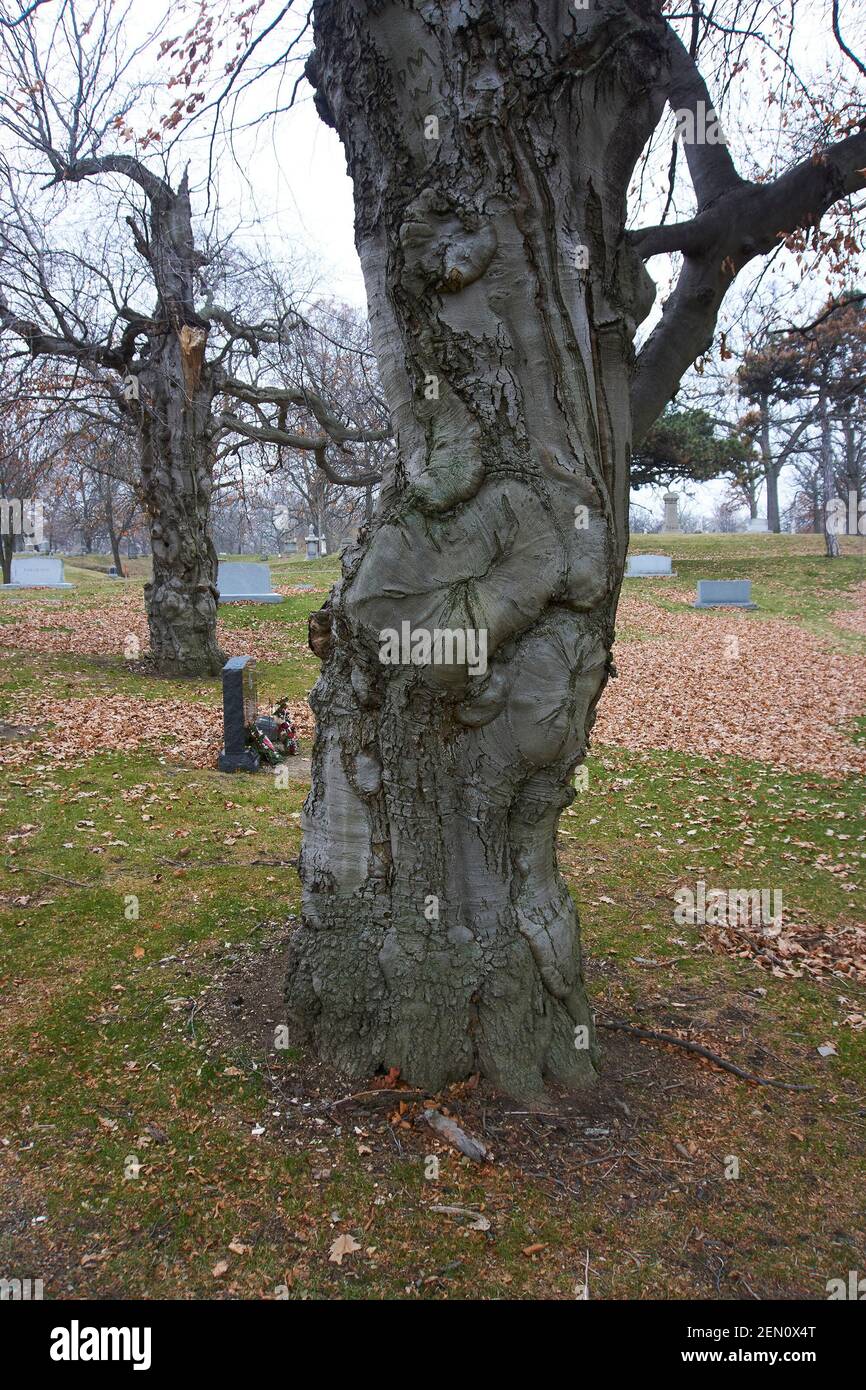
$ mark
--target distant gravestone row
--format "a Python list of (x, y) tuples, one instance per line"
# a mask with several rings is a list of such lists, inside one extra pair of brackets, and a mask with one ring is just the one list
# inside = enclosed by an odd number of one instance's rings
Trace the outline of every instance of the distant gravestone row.
[(11, 570), (11, 583), (0, 585), (3, 589), (32, 588), (48, 588), (71, 589), (74, 585), (65, 581), (63, 560), (55, 556), (42, 556), (34, 554), (13, 556)]
[[(751, 599), (751, 580), (698, 580), (697, 585), (697, 595), (693, 606), (697, 608), (709, 608), (724, 607), (750, 610), (758, 607)], [(672, 561), (670, 556), (648, 554), (628, 555), (625, 578), (645, 578), (672, 577), (675, 573), (672, 569)]]

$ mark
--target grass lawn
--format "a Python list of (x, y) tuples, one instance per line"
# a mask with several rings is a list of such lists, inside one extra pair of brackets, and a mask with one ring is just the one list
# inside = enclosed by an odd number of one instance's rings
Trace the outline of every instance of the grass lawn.
[[(225, 776), (145, 747), (56, 761), (34, 733), (43, 700), (125, 697), (186, 703), (190, 721), (220, 702), (219, 682), (161, 682), (124, 656), (124, 638), (141, 599), (145, 562), (122, 585), (97, 572), (105, 556), (66, 560), (74, 591), (38, 599), (47, 624), (41, 651), (14, 637), (22, 596), (0, 595), (2, 749), (33, 750), (4, 764), (0, 801), (3, 871), (0, 924), (0, 1276), (43, 1278), (46, 1297), (570, 1298), (588, 1276), (590, 1298), (826, 1298), (826, 1281), (866, 1267), (866, 1047), (862, 888), (866, 827), (862, 779), (653, 748), (651, 718), (642, 747), (593, 746), (587, 785), (561, 820), (560, 859), (581, 911), (588, 983), (599, 1019), (692, 1037), (751, 1073), (815, 1089), (785, 1090), (744, 1081), (683, 1050), (602, 1028), (602, 1083), (588, 1096), (552, 1095), (550, 1109), (533, 1113), (469, 1083), (438, 1098), (495, 1153), (480, 1166), (443, 1145), (398, 1090), (360, 1098), (280, 1034), (280, 996), (290, 922), (300, 908), (296, 864), (305, 778)], [(862, 605), (864, 543), (849, 539), (839, 562), (822, 560), (820, 536), (636, 536), (632, 549), (673, 554), (679, 591), (701, 577), (751, 577), (758, 625), (773, 617), (861, 661), (866, 637), (837, 617)], [(271, 561), (275, 585), (314, 587), (279, 604), (222, 608), (224, 632), (272, 653), (259, 661), (261, 703), (308, 693), (319, 665), (305, 645), (306, 617), (339, 573), (336, 559)], [(718, 887), (781, 889), (791, 938), (806, 954), (764, 956), (674, 918), (676, 888), (699, 881)], [(662, 612), (684, 607), (660, 581), (634, 581)], [(86, 636), (115, 604), (118, 619), (92, 651)], [(865, 734), (862, 717), (845, 730), (852, 743)]]

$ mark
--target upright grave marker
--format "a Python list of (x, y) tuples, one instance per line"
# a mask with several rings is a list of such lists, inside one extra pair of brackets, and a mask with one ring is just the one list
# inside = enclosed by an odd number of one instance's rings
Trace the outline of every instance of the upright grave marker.
[(673, 577), (672, 560), (670, 556), (652, 554), (636, 554), (627, 556), (628, 563), (625, 578), (648, 577)]
[(45, 556), (32, 553), (15, 555), (12, 559), (11, 576), (11, 584), (0, 586), (4, 588), (41, 587), (69, 589), (75, 586), (65, 581), (63, 560), (56, 556)]
[(282, 603), (282, 595), (272, 591), (270, 573), (268, 564), (248, 562), (220, 562), (218, 569), (217, 586), (220, 604), (245, 601), (263, 603)]
[(255, 666), (255, 659), (247, 656), (229, 658), (222, 671), (224, 724), (224, 746), (218, 760), (218, 770), (225, 772), (245, 771), (254, 772), (259, 771), (261, 760), (258, 753), (246, 746), (246, 725), (255, 721), (257, 714), (257, 690)]
[(697, 597), (694, 606), (698, 608), (717, 607), (730, 607), (744, 609), (754, 609), (758, 606), (751, 600), (751, 580), (699, 580), (697, 584)]

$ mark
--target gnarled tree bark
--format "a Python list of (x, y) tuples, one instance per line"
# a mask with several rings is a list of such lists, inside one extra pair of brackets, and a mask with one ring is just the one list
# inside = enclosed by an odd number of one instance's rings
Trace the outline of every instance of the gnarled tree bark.
[[(622, 237), (628, 178), (660, 107), (651, 82), (660, 64), (659, 38), (618, 3), (574, 15), (563, 6), (377, 4), (317, 4), (316, 55), (310, 71), (320, 112), (341, 134), (355, 188), (356, 228), (380, 369), (397, 434), (398, 461), (366, 538), (344, 561), (343, 578), (314, 628), (324, 667), (312, 699), (317, 721), (312, 787), (304, 815), (303, 924), (294, 940), (287, 992), (289, 1010), (329, 1060), (356, 1076), (388, 1064), (429, 1090), (477, 1069), (513, 1095), (537, 1095), (546, 1077), (575, 1086), (593, 1079), (596, 1053), (583, 981), (577, 913), (556, 864), (555, 836), (611, 665), (614, 615), (627, 542), (631, 339), (652, 298), (641, 262)], [(385, 665), (379, 660), (380, 634), (405, 623), (413, 633), (470, 629), (486, 633), (490, 668), (473, 676), (465, 665)]]
[(149, 192), (150, 222), (146, 239), (133, 224), (137, 247), (149, 263), (158, 295), (154, 322), (146, 327), (147, 348), (135, 379), (137, 399), (129, 404), (138, 417), (141, 446), (141, 489), (149, 521), (153, 568), (152, 581), (145, 586), (145, 601), (154, 662), (161, 674), (183, 676), (217, 675), (226, 661), (216, 639), (218, 559), (211, 538), (210, 518), (216, 427), (212, 406), (220, 378), (206, 358), (209, 323), (195, 311), (195, 277), (203, 259), (195, 246), (186, 174), (176, 194), (161, 183)]
[[(374, 340), (398, 446), (375, 516), (327, 604), (311, 621), (311, 644), (324, 663), (312, 700), (317, 719), (312, 786), (304, 812), (302, 924), (293, 938), (286, 992), (288, 1012), (329, 1061), (355, 1075), (393, 1066), (427, 1090), (477, 1070), (514, 1096), (537, 1095), (546, 1078), (581, 1086), (595, 1074), (596, 1052), (583, 981), (577, 914), (556, 864), (555, 832), (607, 678), (626, 547), (629, 455), (675, 392), (684, 371), (711, 343), (719, 305), (738, 270), (866, 182), (866, 133), (846, 137), (764, 184), (741, 179), (725, 144), (690, 142), (685, 151), (698, 209), (689, 222), (624, 231), (630, 173), (665, 105), (705, 112), (712, 104), (694, 58), (665, 21), (658, 0), (596, 0), (586, 9), (551, 0), (314, 0), (315, 52), (307, 68), (320, 114), (340, 134), (354, 186), (357, 245), (365, 278)], [(404, 629), (422, 645), (437, 629), (485, 634), (490, 669), (473, 673), (469, 663), (383, 663), (382, 634)], [(676, 289), (635, 362), (631, 341), (655, 294), (642, 261), (677, 249), (685, 257)]]
[(195, 676), (219, 674), (226, 659), (216, 638), (218, 592), (216, 587), (218, 560), (211, 537), (210, 512), (213, 481), (214, 424), (212, 414), (213, 388), (207, 367), (190, 374), (182, 334), (172, 330), (156, 341), (138, 380), (143, 399), (140, 422), (141, 456), (141, 491), (148, 517), (152, 555), (152, 579), (145, 587), (145, 601), (154, 662), (161, 675)]

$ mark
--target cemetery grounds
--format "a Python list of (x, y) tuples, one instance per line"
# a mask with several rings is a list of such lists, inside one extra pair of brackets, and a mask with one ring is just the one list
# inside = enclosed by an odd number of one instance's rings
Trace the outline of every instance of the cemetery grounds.
[[(148, 564), (133, 560), (128, 582), (108, 580), (103, 557), (65, 561), (74, 589), (0, 595), (0, 803), (3, 869), (0, 923), (0, 1271), (44, 1279), (45, 1298), (826, 1298), (827, 1280), (866, 1273), (866, 928), (863, 909), (866, 742), (866, 541), (843, 537), (843, 558), (825, 561), (821, 536), (637, 536), (632, 550), (673, 554), (675, 579), (625, 581), (615, 656), (619, 673), (602, 698), (585, 784), (561, 822), (560, 860), (581, 912), (588, 984), (599, 1024), (621, 1022), (697, 1044), (751, 1074), (808, 1090), (757, 1085), (686, 1049), (602, 1027), (603, 1069), (596, 1091), (529, 1109), (470, 1082), (424, 1098), (392, 1075), (349, 1087), (279, 1033), (286, 941), (300, 903), (296, 864), (313, 723), (305, 700), (319, 668), (306, 643), (306, 620), (337, 575), (336, 559), (271, 561), (271, 575), (286, 602), (220, 609), (223, 648), (258, 658), (260, 712), (290, 696), (302, 742), (288, 780), (216, 772), (222, 725), (220, 682), (167, 682), (147, 674), (142, 589)], [(782, 928), (676, 922), (674, 892), (701, 883), (728, 891), (763, 888), (783, 893)], [(691, 609), (697, 578), (751, 578), (757, 613)], [(425, 1100), (485, 1142), (494, 1160), (479, 1165), (445, 1144), (421, 1119)]]

